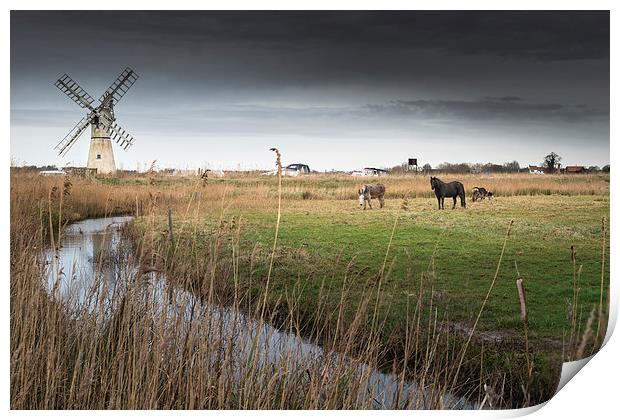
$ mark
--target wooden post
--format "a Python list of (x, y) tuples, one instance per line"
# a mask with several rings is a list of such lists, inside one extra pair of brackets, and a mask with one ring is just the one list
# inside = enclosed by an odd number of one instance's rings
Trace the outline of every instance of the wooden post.
[(532, 376), (533, 364), (530, 358), (529, 349), (529, 336), (528, 332), (529, 328), (526, 294), (523, 278), (517, 278), (516, 283), (520, 304), (521, 320), (522, 320), (524, 327), (525, 347), (525, 351), (528, 375), (528, 379), (527, 384), (525, 390), (525, 396), (527, 401), (529, 401), (529, 393), (530, 385), (532, 380)]
[(172, 243), (173, 241), (173, 232), (172, 215), (172, 211), (169, 207), (168, 212), (168, 228), (169, 238)]
[(526, 325), (528, 324), (528, 317), (527, 308), (526, 295), (522, 277), (516, 280), (518, 295), (520, 303), (521, 318), (523, 323)]

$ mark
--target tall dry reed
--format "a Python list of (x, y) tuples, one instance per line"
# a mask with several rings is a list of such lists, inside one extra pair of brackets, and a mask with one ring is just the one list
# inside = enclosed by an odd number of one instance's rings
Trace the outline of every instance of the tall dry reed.
[[(487, 396), (482, 381), (474, 385), (466, 379), (484, 359), (474, 339), (476, 327), (497, 277), (492, 282), (474, 325), (464, 341), (445, 328), (450, 319), (438, 316), (430, 279), (434, 255), (429, 262), (429, 272), (420, 274), (420, 292), (408, 304), (400, 336), (384, 336), (386, 317), (378, 316), (379, 295), (390, 274), (389, 254), (391, 246), (388, 242), (380, 278), (365, 275), (355, 268), (355, 261), (343, 262), (346, 266), (338, 301), (334, 307), (321, 292), (314, 312), (309, 313), (300, 298), (305, 279), (299, 278), (273, 302), (269, 296), (269, 278), (277, 267), (277, 231), (271, 253), (265, 256), (256, 245), (248, 256), (241, 251), (242, 221), (226, 216), (226, 207), (252, 194), (268, 197), (273, 186), (278, 205), (277, 227), (288, 188), (314, 188), (318, 197), (346, 197), (349, 186), (325, 185), (334, 179), (317, 177), (293, 181), (279, 176), (276, 182), (241, 178), (244, 188), (234, 188), (236, 180), (210, 183), (202, 189), (200, 177), (167, 185), (161, 180), (114, 185), (95, 179), (12, 178), (11, 205), (11, 408), (275, 408), (377, 408), (377, 396), (367, 392), (374, 371), (379, 368), (398, 378), (391, 407), (410, 408), (447, 408), (452, 394), (466, 395), (473, 403)], [(123, 246), (139, 270), (119, 277), (119, 293), (105, 305), (93, 300), (94, 311), (73, 301), (59, 301), (44, 286), (48, 269), (41, 251), (61, 244), (63, 225), (83, 218), (139, 213), (143, 229), (129, 232)], [(221, 320), (248, 318), (259, 312), (268, 324), (322, 348), (321, 355), (305, 358), (294, 346), (276, 350), (282, 358), (267, 362), (260, 356), (274, 351), (267, 338), (276, 332), (266, 328), (262, 339), (256, 332), (256, 322), (241, 323), (241, 328), (229, 330)], [(173, 244), (156, 222), (170, 208), (179, 215)], [(199, 228), (203, 222), (202, 205), (221, 202), (221, 212), (206, 234)], [(415, 197), (414, 184), (425, 190), (428, 186), (405, 177), (394, 179), (395, 193)], [(521, 405), (524, 399), (501, 398), (499, 407)], [(422, 398), (405, 385), (411, 382), (426, 390)], [(365, 284), (363, 296), (354, 296), (353, 284)], [(251, 279), (249, 287), (240, 285), (240, 275)], [(267, 276), (261, 276), (258, 268), (266, 268)], [(391, 236), (398, 227), (396, 216)], [(157, 300), (165, 295), (166, 306)], [(581, 335), (591, 341), (592, 333)], [(328, 280), (321, 287), (330, 287)]]
[[(123, 267), (137, 263), (138, 271), (123, 271), (116, 279), (115, 294), (108, 299), (98, 292), (88, 296), (88, 304), (75, 297), (61, 299), (44, 285), (50, 269), (41, 253), (50, 243), (60, 245), (62, 238), (57, 236), (58, 222), (48, 223), (52, 214), (67, 222), (60, 210), (63, 204), (52, 181), (37, 181), (28, 186), (39, 192), (39, 212), (34, 204), (36, 195), (21, 196), (24, 186), (12, 196), (11, 255), (11, 408), (66, 409), (172, 408), (179, 409), (232, 408), (378, 408), (379, 395), (373, 392), (376, 364), (366, 365), (358, 361), (379, 361), (381, 349), (375, 346), (360, 346), (358, 340), (367, 334), (365, 318), (371, 300), (363, 299), (355, 310), (354, 322), (350, 324), (342, 317), (336, 321), (337, 332), (329, 342), (320, 341), (321, 334), (314, 335), (314, 344), (323, 344), (320, 353), (308, 356), (295, 346), (278, 347), (275, 330), (261, 327), (254, 322), (236, 322), (250, 315), (240, 310), (249, 296), (236, 287), (237, 296), (226, 306), (221, 306), (213, 293), (207, 301), (201, 289), (194, 289), (196, 276), (172, 277), (165, 260), (174, 244), (169, 241), (150, 241), (158, 232), (143, 232), (142, 251), (134, 255), (128, 236), (119, 248), (123, 255), (111, 256)], [(408, 379), (396, 381), (398, 399), (388, 402), (388, 407), (427, 408), (450, 406), (444, 388), (436, 388), (426, 398), (407, 386), (412, 377), (400, 366), (397, 377)], [(302, 327), (295, 315), (298, 302), (289, 294), (287, 313), (269, 312), (266, 321), (276, 324), (291, 337), (299, 336)], [(104, 188), (105, 199), (91, 215), (105, 214), (107, 209), (126, 204), (131, 212), (134, 194), (116, 201), (117, 194)], [(220, 224), (215, 241), (233, 240), (240, 231)], [(80, 211), (81, 200), (88, 204), (88, 195), (69, 195), (64, 205)], [(214, 244), (215, 261), (225, 265), (220, 246)], [(59, 270), (54, 284), (62, 282), (69, 273)], [(280, 356), (274, 360), (263, 358), (275, 350)], [(437, 355), (437, 367), (449, 363)], [(149, 211), (157, 211), (159, 205), (154, 199)], [(344, 288), (341, 302), (346, 302), (348, 288)], [(239, 254), (234, 254), (232, 268), (238, 263)], [(350, 273), (350, 282), (358, 280), (355, 274)], [(218, 285), (229, 280), (217, 278)], [(428, 374), (427, 384), (435, 381)], [(196, 246), (194, 242), (180, 245)], [(43, 193), (48, 186), (47, 199)]]

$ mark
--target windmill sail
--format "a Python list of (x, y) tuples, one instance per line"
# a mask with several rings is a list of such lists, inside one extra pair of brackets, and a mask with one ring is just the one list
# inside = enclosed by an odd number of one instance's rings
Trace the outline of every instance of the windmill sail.
[(82, 118), (66, 136), (57, 144), (55, 148), (58, 152), (60, 156), (64, 156), (72, 146), (81, 134), (91, 122), (91, 116), (89, 115)]
[(112, 122), (108, 129), (108, 133), (110, 134), (111, 138), (115, 140), (125, 151), (132, 145), (134, 141), (134, 137), (132, 136), (119, 126), (116, 122)]
[(94, 100), (84, 89), (79, 86), (79, 84), (72, 79), (66, 74), (65, 74), (53, 84), (81, 107), (93, 110), (92, 104)]
[(127, 67), (112, 84), (101, 96), (99, 100), (103, 106), (108, 106), (112, 101), (115, 106), (139, 77), (131, 68)]

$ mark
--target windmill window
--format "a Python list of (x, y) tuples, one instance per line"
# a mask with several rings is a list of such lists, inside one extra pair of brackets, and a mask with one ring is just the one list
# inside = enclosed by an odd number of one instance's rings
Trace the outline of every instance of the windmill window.
[(97, 154), (96, 157), (97, 160), (100, 160), (101, 158), (101, 154)]

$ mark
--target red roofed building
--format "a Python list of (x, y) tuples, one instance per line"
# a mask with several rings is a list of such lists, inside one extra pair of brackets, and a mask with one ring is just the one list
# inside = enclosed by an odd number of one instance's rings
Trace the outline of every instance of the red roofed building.
[(566, 166), (565, 168), (565, 172), (568, 173), (576, 173), (574, 174), (582, 173), (586, 173), (587, 171), (585, 167), (583, 166)]

